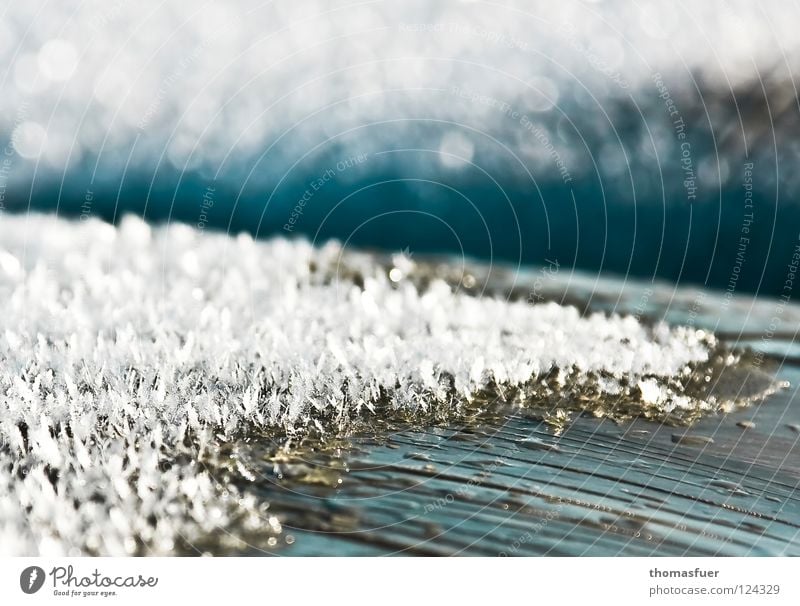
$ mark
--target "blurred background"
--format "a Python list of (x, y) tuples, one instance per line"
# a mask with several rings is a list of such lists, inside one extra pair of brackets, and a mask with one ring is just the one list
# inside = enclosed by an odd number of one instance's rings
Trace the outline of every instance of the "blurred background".
[(208, 230), (340, 240), (351, 246), (417, 253), (448, 253), (525, 266), (554, 263), (595, 273), (704, 285), (720, 291), (786, 296), (800, 230), (800, 106), (795, 75), (800, 65), (800, 8), (796, 3), (692, 2), (387, 1), (303, 0), (200, 2), (132, 0), (74, 1), (6, 0), (0, 4), (0, 211), (53, 212), (80, 222), (95, 218), (113, 222), (132, 212), (154, 222), (181, 221)]

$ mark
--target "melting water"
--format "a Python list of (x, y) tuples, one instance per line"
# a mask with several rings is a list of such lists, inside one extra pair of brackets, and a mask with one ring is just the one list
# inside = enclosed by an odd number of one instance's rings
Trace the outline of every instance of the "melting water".
[[(712, 443), (673, 445), (663, 427), (640, 421), (627, 427), (581, 418), (558, 438), (545, 426), (518, 414), (504, 420), (458, 427), (400, 431), (379, 441), (367, 437), (355, 438), (338, 453), (303, 453), (302, 459), (276, 464), (270, 456), (258, 462), (258, 445), (245, 455), (259, 476), (251, 488), (268, 500), (294, 544), (283, 546), (274, 553), (300, 555), (342, 554), (599, 555), (793, 555), (800, 553), (800, 495), (797, 490), (800, 469), (789, 464), (769, 466), (769, 456), (800, 454), (789, 428), (777, 426), (767, 442), (770, 454), (753, 462), (753, 442), (765, 445), (763, 433), (751, 437), (735, 426), (734, 416), (700, 423), (693, 431), (714, 436)], [(240, 552), (256, 553), (263, 545), (239, 545)], [(761, 423), (768, 423), (775, 414), (756, 415)]]
[[(686, 431), (643, 420), (622, 424), (581, 417), (570, 423), (562, 435), (556, 436), (549, 426), (520, 412), (473, 419), (462, 424), (429, 428), (399, 428), (382, 436), (356, 436), (336, 444), (308, 444), (291, 455), (276, 455), (275, 445), (257, 441), (237, 445), (236, 456), (253, 475), (243, 488), (270, 502), (270, 513), (281, 520), (283, 534), (270, 546), (242, 532), (229, 546), (234, 552), (255, 554), (264, 551), (281, 555), (363, 555), (396, 554), (443, 555), (800, 555), (800, 446), (791, 422), (800, 418), (790, 390), (775, 395), (757, 408), (703, 420)], [(788, 368), (780, 374), (794, 383), (800, 379), (800, 368)], [(740, 427), (743, 419), (751, 421), (747, 428)]]

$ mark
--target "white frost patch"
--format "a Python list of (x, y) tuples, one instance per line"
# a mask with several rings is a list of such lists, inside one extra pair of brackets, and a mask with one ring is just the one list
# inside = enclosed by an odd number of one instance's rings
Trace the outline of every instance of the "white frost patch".
[[(631, 317), (582, 316), (574, 309), (553, 304), (533, 305), (457, 294), (441, 280), (420, 293), (404, 279), (395, 283), (371, 256), (344, 254), (337, 244), (319, 248), (297, 241), (254, 242), (250, 237), (200, 233), (181, 225), (153, 229), (136, 219), (126, 219), (119, 229), (98, 222), (74, 223), (51, 217), (0, 215), (2, 257), (13, 271), (0, 272), (0, 551), (13, 554), (125, 553), (169, 553), (179, 538), (194, 541), (238, 515), (258, 516), (256, 505), (244, 506), (231, 488), (217, 484), (198, 462), (215, 439), (228, 439), (243, 431), (270, 427), (296, 433), (311, 425), (333, 432), (356, 414), (381, 414), (376, 404), (409, 411), (456, 408), (496, 382), (512, 387), (526, 384), (553, 369), (573, 385), (600, 372), (606, 377), (594, 386), (612, 396), (621, 393), (621, 384), (638, 386), (647, 401), (662, 397), (657, 377), (670, 378), (709, 356), (708, 343), (692, 330), (644, 327)], [(362, 274), (363, 288), (346, 275), (356, 266)]]
[(661, 403), (664, 399), (665, 395), (657, 381), (650, 379), (638, 381), (638, 386), (641, 392), (642, 400), (646, 403), (656, 405)]

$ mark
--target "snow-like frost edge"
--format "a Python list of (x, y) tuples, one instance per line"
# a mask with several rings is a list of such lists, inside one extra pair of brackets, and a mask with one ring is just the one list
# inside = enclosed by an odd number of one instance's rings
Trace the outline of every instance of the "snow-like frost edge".
[(317, 248), (304, 241), (257, 242), (248, 236), (209, 235), (180, 225), (154, 229), (131, 217), (116, 228), (93, 220), (84, 224), (37, 216), (3, 216), (0, 222), (0, 292), (3, 338), (0, 342), (0, 543), (9, 554), (170, 553), (177, 546), (200, 542), (217, 527), (237, 526), (279, 533), (280, 522), (203, 466), (214, 461), (218, 444), (254, 432), (296, 436), (310, 430), (334, 435), (375, 415), (425, 419), (457, 416), (464, 408), (500, 400), (552, 410), (584, 408), (598, 414), (633, 416), (691, 418), (720, 404), (689, 387), (700, 369), (736, 364), (735, 356), (719, 353), (713, 335), (695, 329), (644, 326), (634, 318), (598, 314), (582, 317), (575, 308), (469, 296), (443, 280), (433, 279), (424, 287), (405, 277), (415, 265), (405, 258), (400, 274), (367, 254), (345, 253), (336, 243)]

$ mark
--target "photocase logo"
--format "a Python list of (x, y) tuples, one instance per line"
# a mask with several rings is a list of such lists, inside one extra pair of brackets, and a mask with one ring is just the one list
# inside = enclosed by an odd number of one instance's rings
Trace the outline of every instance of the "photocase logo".
[(43, 569), (37, 566), (30, 566), (23, 570), (20, 576), (20, 586), (23, 592), (27, 594), (33, 594), (40, 590), (44, 583), (45, 579), (45, 574)]

